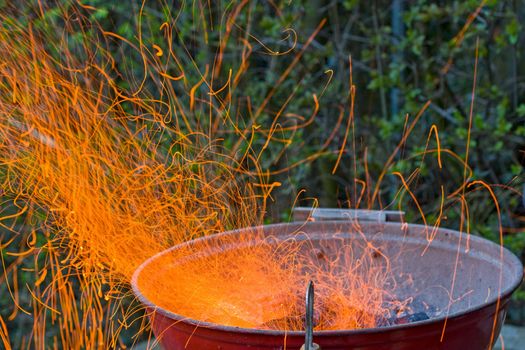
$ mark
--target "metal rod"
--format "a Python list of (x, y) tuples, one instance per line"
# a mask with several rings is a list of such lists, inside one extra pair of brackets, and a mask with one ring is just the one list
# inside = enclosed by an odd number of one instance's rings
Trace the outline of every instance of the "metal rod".
[(352, 220), (380, 222), (404, 222), (404, 212), (400, 211), (375, 210), (353, 209), (321, 208), (299, 207), (295, 207), (293, 210), (293, 220), (301, 222), (307, 221), (331, 221), (335, 220), (340, 221), (348, 221)]
[(309, 281), (306, 293), (306, 302), (305, 325), (305, 350), (314, 350), (313, 341), (313, 329), (314, 325), (313, 324), (314, 302), (314, 285), (312, 281)]

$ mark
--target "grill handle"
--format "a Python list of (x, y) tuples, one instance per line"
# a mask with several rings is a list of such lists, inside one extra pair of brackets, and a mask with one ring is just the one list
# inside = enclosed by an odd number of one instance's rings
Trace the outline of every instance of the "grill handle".
[(377, 210), (355, 209), (322, 208), (300, 207), (295, 207), (293, 210), (293, 220), (298, 222), (311, 221), (345, 220), (373, 221), (374, 222), (404, 222), (404, 218), (405, 212), (401, 211)]

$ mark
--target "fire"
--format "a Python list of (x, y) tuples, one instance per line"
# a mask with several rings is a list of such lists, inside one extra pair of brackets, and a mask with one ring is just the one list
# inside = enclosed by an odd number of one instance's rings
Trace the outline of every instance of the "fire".
[(286, 239), (265, 236), (259, 231), (250, 231), (248, 235), (222, 237), (208, 244), (184, 245), (151, 260), (137, 276), (137, 284), (141, 294), (157, 306), (176, 314), (196, 320), (237, 327), (296, 331), (304, 329), (305, 304), (304, 299), (305, 287), (310, 279), (316, 282), (316, 330), (375, 328), (380, 320), (389, 318), (392, 309), (402, 307), (405, 302), (396, 300), (394, 295), (389, 293), (394, 284), (386, 257), (379, 254), (376, 248), (368, 245), (358, 237), (352, 242), (338, 240), (337, 244), (313, 249), (313, 243), (298, 230)]

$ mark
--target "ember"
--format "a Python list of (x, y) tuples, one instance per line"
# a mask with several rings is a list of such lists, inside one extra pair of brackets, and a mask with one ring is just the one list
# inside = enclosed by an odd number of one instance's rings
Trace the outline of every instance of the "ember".
[(388, 326), (406, 324), (421, 321), (423, 321), (441, 316), (444, 313), (436, 307), (431, 306), (421, 301), (417, 298), (409, 298), (413, 300), (407, 302), (405, 306), (401, 309), (397, 309), (391, 310), (390, 315), (386, 318), (380, 318), (377, 322), (377, 327), (386, 327)]

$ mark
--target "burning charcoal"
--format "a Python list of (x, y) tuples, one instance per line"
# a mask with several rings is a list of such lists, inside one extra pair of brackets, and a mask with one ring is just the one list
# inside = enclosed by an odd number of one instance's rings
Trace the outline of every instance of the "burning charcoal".
[(295, 325), (303, 322), (303, 317), (301, 316), (287, 316), (282, 318), (269, 320), (262, 325), (264, 329), (265, 328), (274, 330), (293, 329), (293, 325)]
[(433, 305), (429, 304), (426, 302), (421, 298), (415, 297), (413, 301), (408, 305), (408, 309), (411, 311), (406, 313), (413, 315), (417, 314), (422, 313), (427, 315), (427, 319), (430, 318), (436, 317), (439, 313), (439, 309)]
[(418, 312), (418, 313), (407, 315), (401, 316), (390, 320), (390, 325), (399, 325), (411, 323), (421, 321), (428, 320), (429, 316), (424, 312)]
[[(293, 329), (297, 327), (297, 325), (301, 325), (301, 328), (304, 329), (304, 314), (299, 315), (290, 315), (280, 318), (276, 319), (272, 319), (262, 324), (263, 329), (264, 328), (276, 330)], [(313, 321), (314, 327), (325, 328), (329, 328), (330, 324), (326, 322), (327, 320), (322, 321), (321, 315), (324, 311), (322, 304), (316, 309), (314, 309), (314, 314)]]

